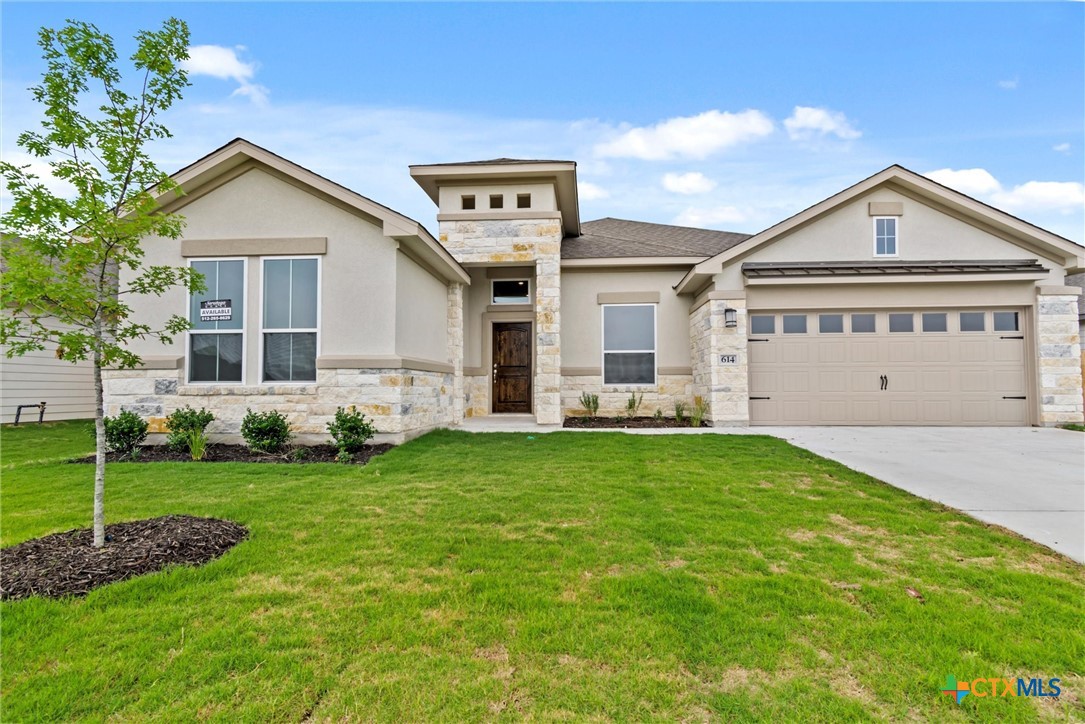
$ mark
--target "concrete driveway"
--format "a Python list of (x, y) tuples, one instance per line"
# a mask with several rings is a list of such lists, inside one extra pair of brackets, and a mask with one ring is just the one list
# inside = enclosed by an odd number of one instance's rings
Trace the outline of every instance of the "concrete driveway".
[(755, 431), (773, 435), (917, 495), (962, 511), (982, 521), (1002, 526), (1085, 564), (1085, 433), (1049, 428), (758, 427)]

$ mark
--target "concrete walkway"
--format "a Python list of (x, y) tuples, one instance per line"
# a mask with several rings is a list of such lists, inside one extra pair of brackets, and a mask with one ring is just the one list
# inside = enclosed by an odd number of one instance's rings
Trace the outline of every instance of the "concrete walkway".
[(867, 474), (913, 494), (948, 505), (982, 521), (1000, 525), (1085, 564), (1085, 433), (1047, 428), (759, 427), (756, 431), (780, 437), (793, 444)]

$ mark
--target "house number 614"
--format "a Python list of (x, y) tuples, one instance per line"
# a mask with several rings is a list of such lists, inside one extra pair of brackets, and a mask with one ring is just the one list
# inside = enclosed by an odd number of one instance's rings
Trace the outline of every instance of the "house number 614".
[(720, 355), (720, 364), (737, 364), (737, 355)]

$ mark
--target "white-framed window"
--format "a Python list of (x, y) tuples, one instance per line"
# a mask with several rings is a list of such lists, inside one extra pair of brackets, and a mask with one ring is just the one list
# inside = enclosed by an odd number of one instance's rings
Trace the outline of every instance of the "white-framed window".
[(642, 386), (654, 386), (656, 382), (656, 304), (614, 304), (602, 306), (602, 364), (604, 385)]
[(874, 257), (899, 257), (898, 250), (899, 217), (874, 217)]
[(531, 303), (530, 292), (530, 279), (493, 279), (491, 283), (491, 300), (493, 304), (527, 304)]
[(316, 357), (319, 349), (318, 338), (320, 315), (320, 257), (261, 257), (261, 334), (260, 341), (261, 381), (265, 383), (296, 383), (316, 381)]
[(247, 261), (243, 258), (190, 259), (189, 266), (204, 276), (206, 291), (189, 295), (188, 319), (192, 326), (187, 335), (186, 354), (186, 378), (188, 382), (201, 384), (242, 383), (245, 378), (245, 349), (244, 340)]

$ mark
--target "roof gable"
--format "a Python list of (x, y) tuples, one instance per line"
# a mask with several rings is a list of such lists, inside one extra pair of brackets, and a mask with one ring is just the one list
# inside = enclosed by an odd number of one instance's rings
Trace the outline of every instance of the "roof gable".
[(361, 215), (381, 227), (384, 236), (403, 244), (420, 256), (448, 280), (469, 284), (470, 276), (420, 223), (391, 209), (244, 139), (237, 138), (170, 176), (184, 190), (182, 195), (171, 190), (156, 197), (161, 208), (172, 212), (254, 167), (260, 167), (336, 204)]
[(935, 182), (900, 166), (894, 165), (705, 260), (692, 268), (675, 288), (680, 293), (694, 292), (727, 264), (759, 248), (771, 244), (820, 219), (880, 187), (888, 187), (1000, 237), (1033, 253), (1040, 253), (1061, 263), (1062, 267), (1073, 270), (1085, 267), (1085, 248), (1071, 241)]

